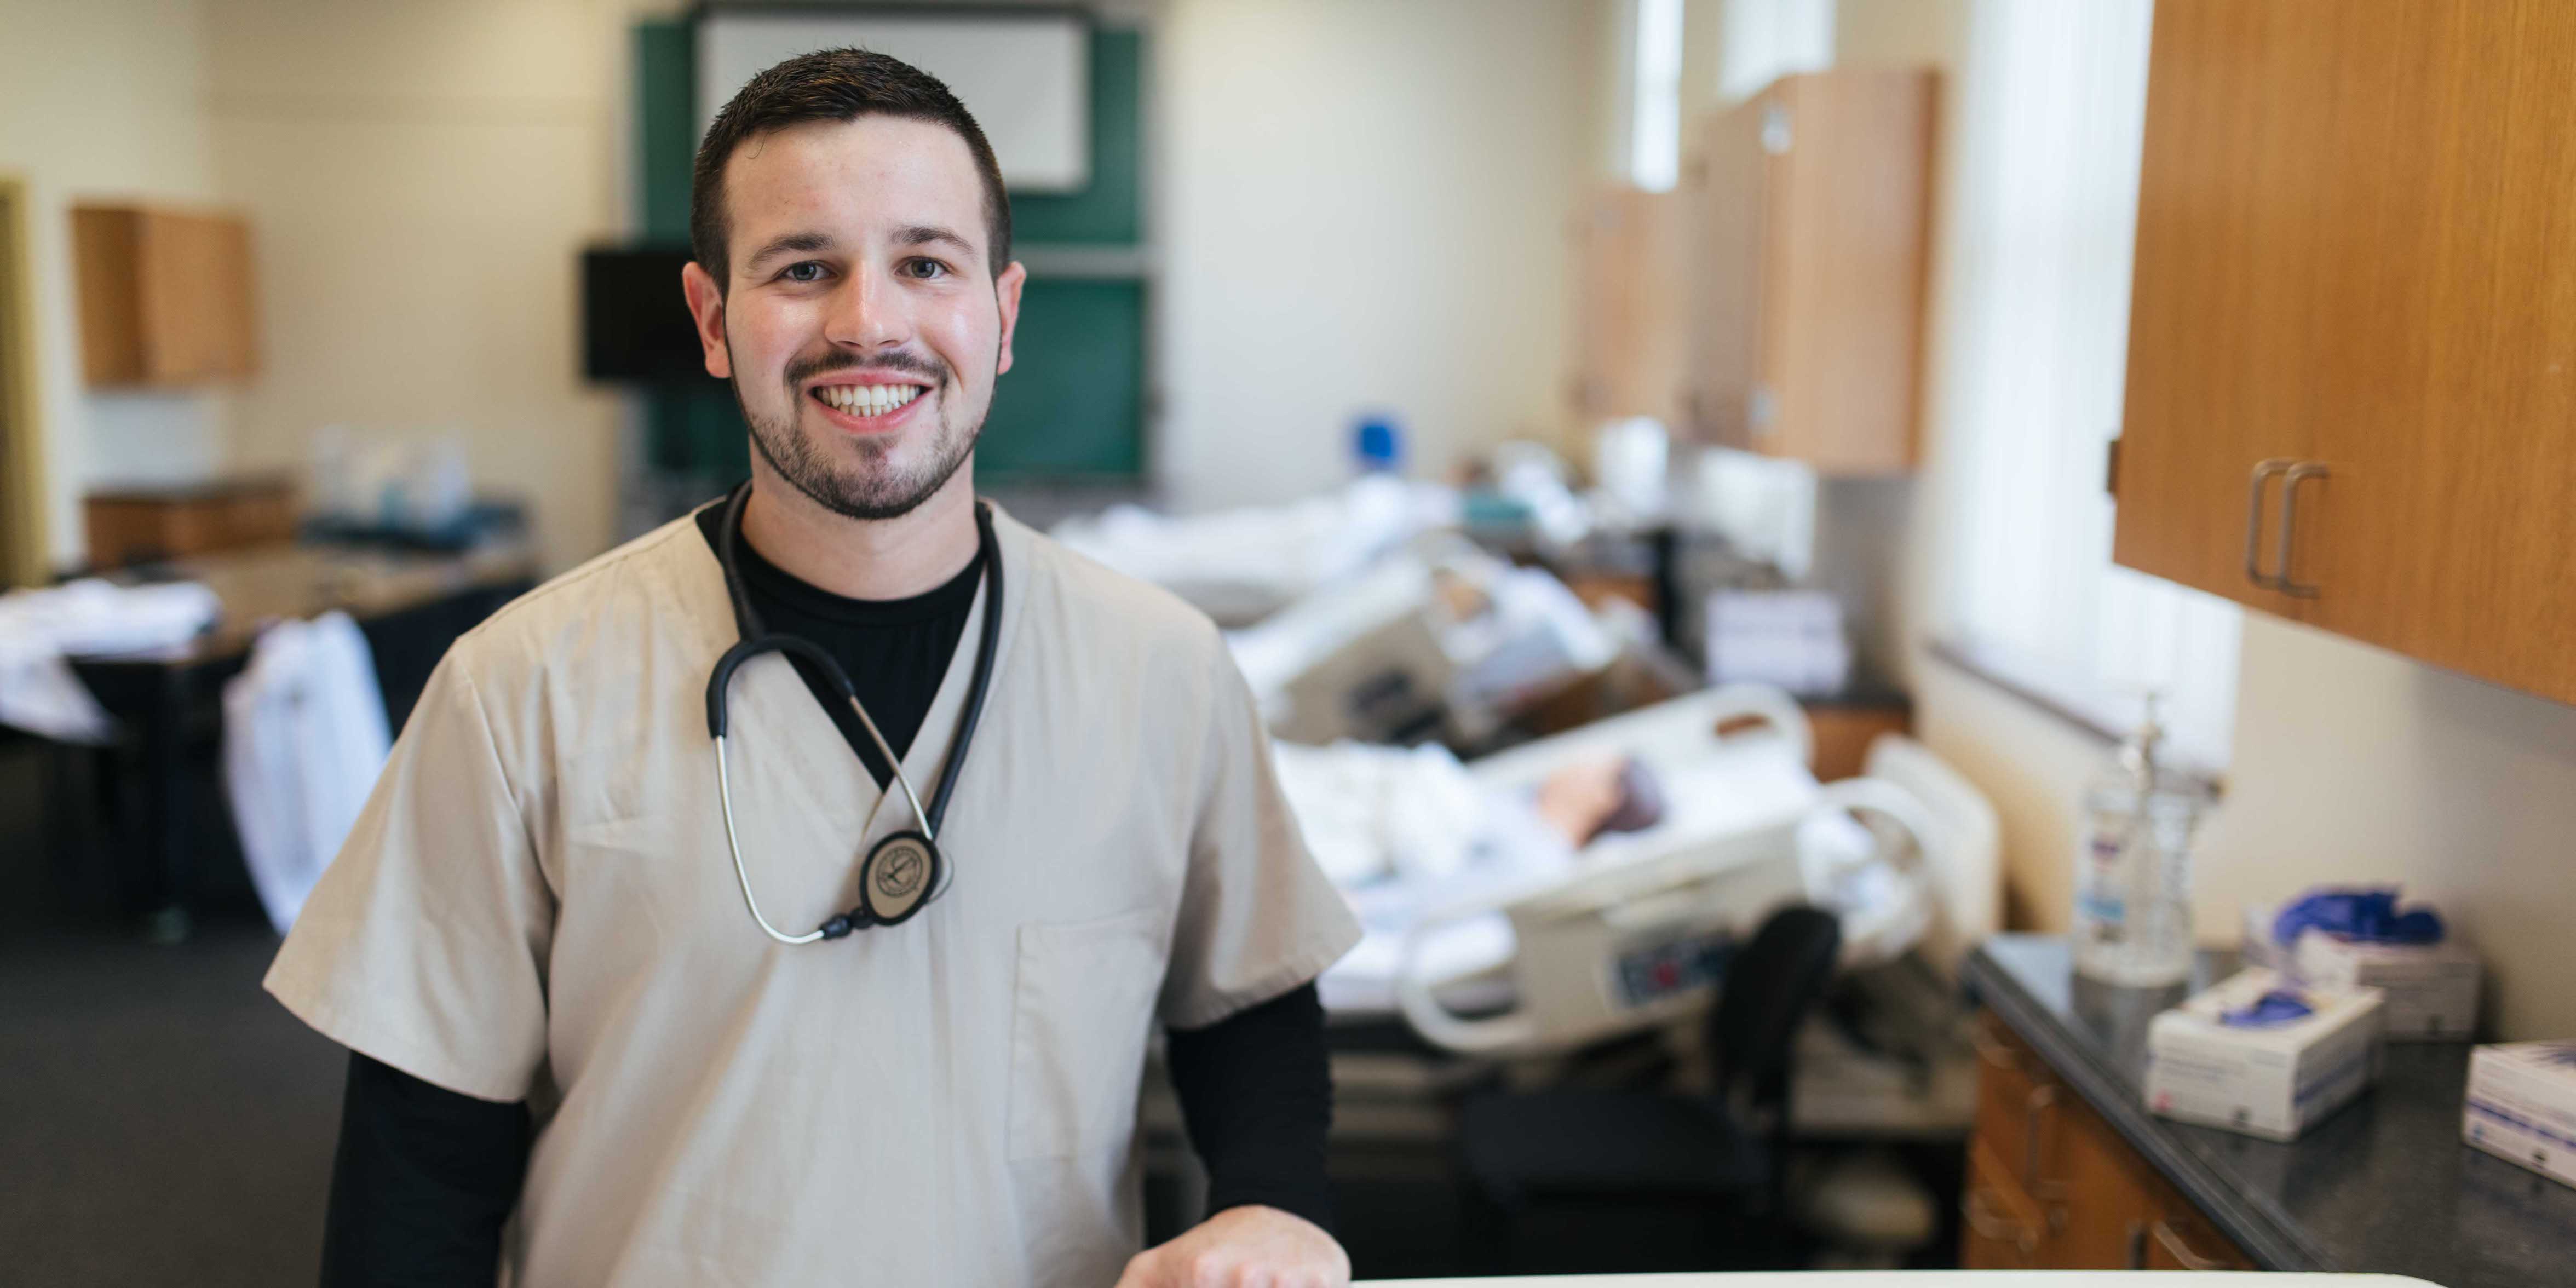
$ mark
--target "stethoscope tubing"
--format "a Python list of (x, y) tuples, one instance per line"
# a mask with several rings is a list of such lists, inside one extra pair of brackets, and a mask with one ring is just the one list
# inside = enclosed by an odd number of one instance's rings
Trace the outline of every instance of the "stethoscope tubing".
[[(800, 638), (768, 635), (749, 601), (733, 547), (751, 486), (745, 482), (728, 501), (717, 545), (718, 560), (744, 637), (719, 660), (709, 685), (707, 709), (728, 851), (747, 910), (764, 933), (779, 944), (798, 946), (836, 936), (821, 928), (796, 936), (777, 929), (760, 910), (740, 849), (726, 753), (728, 694), (732, 672), (752, 656), (773, 651), (804, 655), (819, 668), (845, 698), (903, 794), (923, 840), (936, 849), (937, 833), (989, 688), (1001, 610), (1001, 568), (988, 513), (979, 502), (976, 513), (987, 590), (982, 631), (965, 710), (937, 793), (927, 808), (905, 774), (899, 760), (837, 664), (819, 648)], [(947, 864), (939, 862), (942, 880), (921, 902), (935, 900), (948, 886)]]

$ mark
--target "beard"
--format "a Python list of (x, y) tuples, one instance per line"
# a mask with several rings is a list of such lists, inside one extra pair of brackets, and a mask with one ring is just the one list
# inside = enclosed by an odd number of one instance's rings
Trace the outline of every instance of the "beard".
[[(833, 513), (859, 521), (884, 521), (908, 515), (944, 487), (971, 454), (979, 439), (985, 416), (964, 409), (955, 396), (959, 387), (951, 367), (935, 360), (894, 353), (865, 363), (830, 359), (793, 361), (784, 374), (789, 410), (780, 418), (764, 418), (744, 398), (739, 374), (730, 383), (755, 448), (772, 469), (805, 496)], [(937, 395), (938, 418), (923, 460), (909, 467), (893, 460), (899, 442), (852, 438), (861, 460), (838, 459), (825, 445), (799, 431), (805, 395), (798, 390), (803, 381), (819, 374), (860, 367), (900, 371), (928, 379), (932, 387), (921, 396)]]

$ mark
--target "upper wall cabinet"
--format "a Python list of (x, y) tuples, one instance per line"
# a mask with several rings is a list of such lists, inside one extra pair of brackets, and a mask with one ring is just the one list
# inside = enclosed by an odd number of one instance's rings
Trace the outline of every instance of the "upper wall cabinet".
[(237, 217), (139, 206), (81, 206), (72, 212), (85, 378), (90, 386), (181, 386), (253, 376), (258, 371), (248, 224)]
[(2576, 6), (2553, 0), (2391, 0), (2327, 5), (2294, 0), (2159, 0), (2154, 16), (2123, 433), (2116, 476), (2116, 559), (2127, 566), (2494, 682), (2576, 702), (2576, 239), (2568, 219), (2576, 176), (2576, 100), (2563, 73), (2576, 59)]
[(1678, 425), (1682, 391), (1683, 349), (1680, 196), (1625, 187), (1605, 187), (1586, 196), (1573, 222), (1578, 368), (1571, 393), (1578, 420), (1587, 426), (1618, 417), (1647, 416)]
[(1703, 441), (1804, 461), (1826, 476), (1901, 474), (1915, 465), (1935, 77), (1929, 70), (1856, 67), (1787, 77), (1704, 125), (1683, 181), (1689, 282), (1684, 420)]

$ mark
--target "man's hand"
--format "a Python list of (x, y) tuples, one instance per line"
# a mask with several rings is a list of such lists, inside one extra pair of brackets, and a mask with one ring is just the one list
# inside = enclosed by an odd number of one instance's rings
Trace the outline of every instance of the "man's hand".
[(1248, 1205), (1226, 1209), (1170, 1241), (1140, 1253), (1129, 1262), (1115, 1288), (1343, 1288), (1351, 1282), (1348, 1255), (1327, 1232), (1307, 1220), (1268, 1206)]

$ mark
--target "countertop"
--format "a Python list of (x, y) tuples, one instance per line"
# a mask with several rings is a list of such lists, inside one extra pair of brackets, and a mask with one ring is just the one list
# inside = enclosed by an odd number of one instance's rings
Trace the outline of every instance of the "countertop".
[(155, 577), (196, 582), (207, 586), (221, 603), (221, 616), (210, 630), (181, 647), (136, 658), (83, 659), (104, 666), (136, 660), (156, 665), (236, 658), (245, 653), (263, 626), (272, 620), (305, 619), (337, 608), (359, 619), (399, 611), (471, 589), (534, 583), (539, 571), (532, 546), (512, 538), (460, 552), (395, 551), (372, 547), (316, 543), (280, 543), (186, 557), (154, 566)]
[(1987, 940), (1969, 957), (1962, 976), (1976, 997), (2033, 1047), (2069, 1085), (2251, 1257), (2265, 1269), (2407, 1275), (2454, 1288), (2508, 1288), (2576, 1284), (2576, 1190), (2469, 1147), (2459, 1137), (2469, 1046), (2461, 1043), (2387, 1043), (2379, 1079), (2362, 1097), (2289, 1144), (2157, 1118), (2142, 1107), (2146, 1027), (2156, 1013), (2234, 968), (2230, 954), (2202, 953), (2190, 985), (2161, 990), (2122, 989), (2074, 976), (2067, 942), (2059, 937), (2004, 935)]

